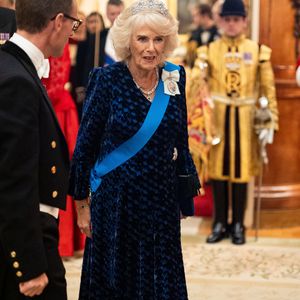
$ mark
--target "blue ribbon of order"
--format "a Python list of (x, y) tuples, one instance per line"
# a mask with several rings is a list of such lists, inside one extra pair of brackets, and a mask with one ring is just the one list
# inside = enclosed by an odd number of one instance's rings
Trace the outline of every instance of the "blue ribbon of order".
[[(90, 187), (92, 192), (96, 192), (102, 181), (102, 177), (121, 165), (138, 153), (147, 143), (156, 131), (160, 124), (164, 116), (169, 102), (170, 96), (164, 93), (164, 85), (162, 80), (160, 79), (156, 92), (156, 94), (153, 100), (147, 115), (140, 129), (130, 138), (110, 153), (102, 160), (98, 158), (90, 174)], [(164, 68), (166, 71), (170, 72), (181, 69), (180, 67), (166, 61)]]

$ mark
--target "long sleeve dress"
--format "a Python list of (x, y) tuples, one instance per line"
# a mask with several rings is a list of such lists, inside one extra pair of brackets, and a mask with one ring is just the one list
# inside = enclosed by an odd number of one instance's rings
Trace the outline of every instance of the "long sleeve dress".
[[(115, 299), (130, 300), (138, 299), (175, 300), (186, 300), (187, 295), (180, 239), (180, 212), (177, 197), (177, 174), (197, 174), (188, 147), (187, 122), (185, 96), (185, 71), (181, 66), (179, 86), (180, 95), (171, 96), (167, 109), (160, 125), (148, 143), (132, 158), (103, 177), (101, 185), (92, 196), (91, 207), (92, 239), (87, 239), (84, 257), (80, 293), (80, 299), (85, 300)], [(138, 131), (146, 116), (151, 104), (142, 94), (135, 84), (126, 64), (120, 62), (108, 67), (95, 69), (91, 76), (87, 90), (87, 96), (71, 169), (70, 192), (76, 200), (88, 197), (90, 170), (98, 157), (103, 158)], [(175, 146), (178, 150), (178, 160), (172, 160)]]

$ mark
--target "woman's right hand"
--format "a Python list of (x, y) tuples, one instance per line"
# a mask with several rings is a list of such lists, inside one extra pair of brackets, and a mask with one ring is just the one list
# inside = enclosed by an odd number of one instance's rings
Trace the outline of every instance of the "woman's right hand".
[(91, 223), (90, 207), (89, 202), (90, 204), (89, 198), (82, 200), (75, 200), (76, 207), (77, 213), (77, 224), (80, 229), (80, 231), (86, 235), (87, 237), (92, 238)]

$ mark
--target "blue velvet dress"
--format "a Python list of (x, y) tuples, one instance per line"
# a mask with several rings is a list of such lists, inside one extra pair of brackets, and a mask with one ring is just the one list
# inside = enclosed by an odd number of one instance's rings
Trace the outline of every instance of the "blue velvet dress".
[[(176, 174), (195, 174), (196, 172), (188, 147), (187, 122), (185, 96), (185, 71), (181, 66), (179, 87), (181, 95), (171, 96), (166, 112), (158, 129), (144, 148), (128, 161), (103, 177), (101, 185), (92, 196), (91, 206), (92, 238), (87, 240), (83, 264), (80, 292), (80, 300), (186, 300), (187, 294), (180, 240), (180, 213), (176, 195)], [(88, 197), (90, 171), (98, 156), (104, 157), (138, 131), (144, 120), (151, 104), (137, 88), (125, 63), (117, 63), (109, 67), (95, 69), (91, 76), (87, 91), (85, 107), (71, 169), (70, 192), (76, 200)], [(172, 160), (175, 146), (178, 150), (178, 160)]]

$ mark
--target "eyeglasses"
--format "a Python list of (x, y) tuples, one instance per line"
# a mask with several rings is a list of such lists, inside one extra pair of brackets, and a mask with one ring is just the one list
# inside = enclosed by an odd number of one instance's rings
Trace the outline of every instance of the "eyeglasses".
[[(73, 24), (72, 31), (75, 33), (78, 29), (82, 23), (83, 21), (79, 19), (73, 17), (67, 14), (63, 13), (63, 15), (64, 17), (73, 21)], [(54, 17), (49, 20), (53, 21), (56, 17), (55, 15)]]

